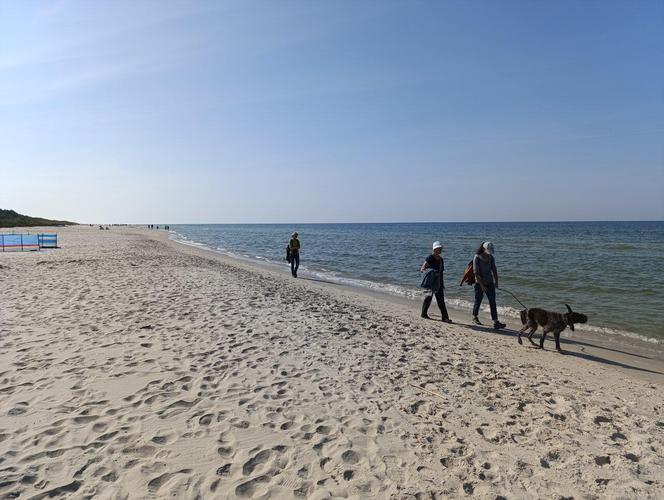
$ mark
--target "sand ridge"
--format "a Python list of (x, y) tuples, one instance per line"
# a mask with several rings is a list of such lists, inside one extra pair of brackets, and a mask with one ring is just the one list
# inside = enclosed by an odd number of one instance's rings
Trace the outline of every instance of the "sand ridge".
[(0, 313), (0, 496), (34, 498), (65, 496), (111, 498), (442, 498), (473, 495), (482, 498), (658, 498), (664, 492), (664, 426), (662, 386), (624, 374), (609, 366), (518, 346), (514, 339), (458, 325), (450, 326), (417, 318), (408, 310), (387, 302), (321, 286), (169, 243), (145, 230), (115, 228), (107, 232), (78, 226), (61, 231), (61, 250), (0, 256), (0, 278), (4, 291)]

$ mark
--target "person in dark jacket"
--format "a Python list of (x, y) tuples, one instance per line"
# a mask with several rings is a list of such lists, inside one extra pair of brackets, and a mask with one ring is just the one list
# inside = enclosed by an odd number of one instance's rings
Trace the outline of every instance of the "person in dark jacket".
[(478, 249), (473, 259), (473, 271), (475, 276), (476, 282), (474, 286), (475, 292), (475, 297), (472, 322), (477, 325), (482, 325), (478, 317), (480, 306), (485, 293), (489, 300), (491, 315), (493, 322), (493, 329), (503, 329), (506, 325), (498, 320), (496, 301), (496, 290), (498, 287), (498, 275), (495, 263), (494, 252), (494, 245), (490, 242), (484, 242)]
[(428, 282), (430, 286), (429, 290), (425, 296), (422, 306), (421, 315), (422, 318), (431, 319), (428, 315), (428, 310), (434, 295), (441, 313), (442, 321), (448, 323), (452, 323), (447, 311), (444, 300), (444, 285), (443, 281), (444, 261), (442, 255), (442, 244), (438, 241), (433, 242), (432, 254), (428, 256), (422, 265), (420, 272), (426, 272), (431, 273)]
[(300, 258), (299, 260), (300, 243), (298, 237), (298, 233), (294, 232), (291, 236), (288, 246), (291, 268), (291, 272), (293, 277), (297, 277), (297, 273), (299, 266)]

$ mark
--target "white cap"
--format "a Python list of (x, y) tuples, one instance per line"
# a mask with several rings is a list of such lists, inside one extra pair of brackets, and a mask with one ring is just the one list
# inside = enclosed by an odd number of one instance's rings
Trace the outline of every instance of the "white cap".
[(443, 248), (443, 245), (439, 242), (441, 241), (434, 241), (432, 249), (434, 250), (438, 248)]
[(486, 242), (484, 242), (482, 246), (483, 246), (484, 250), (490, 255), (493, 255), (494, 251), (494, 247), (492, 242), (488, 241)]

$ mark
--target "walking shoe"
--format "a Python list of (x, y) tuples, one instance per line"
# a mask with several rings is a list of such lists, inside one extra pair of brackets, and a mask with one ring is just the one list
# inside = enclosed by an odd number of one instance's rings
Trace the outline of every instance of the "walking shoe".
[(505, 328), (506, 325), (505, 324), (498, 321), (495, 321), (493, 327), (493, 328), (497, 330), (500, 329)]
[(421, 316), (421, 318), (426, 319), (431, 319), (428, 315), (427, 313), (422, 313)]
[(449, 318), (442, 318), (442, 322), (449, 323), (449, 324), (453, 324), (453, 321)]
[(482, 324), (477, 316), (475, 316), (472, 318), (472, 322), (473, 324), (482, 326)]

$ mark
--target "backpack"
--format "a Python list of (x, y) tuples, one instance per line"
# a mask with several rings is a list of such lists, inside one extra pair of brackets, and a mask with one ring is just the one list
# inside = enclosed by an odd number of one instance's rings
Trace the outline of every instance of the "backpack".
[(467, 265), (465, 269), (459, 286), (462, 286), (465, 282), (469, 285), (473, 285), (476, 281), (473, 268), (473, 259)]

